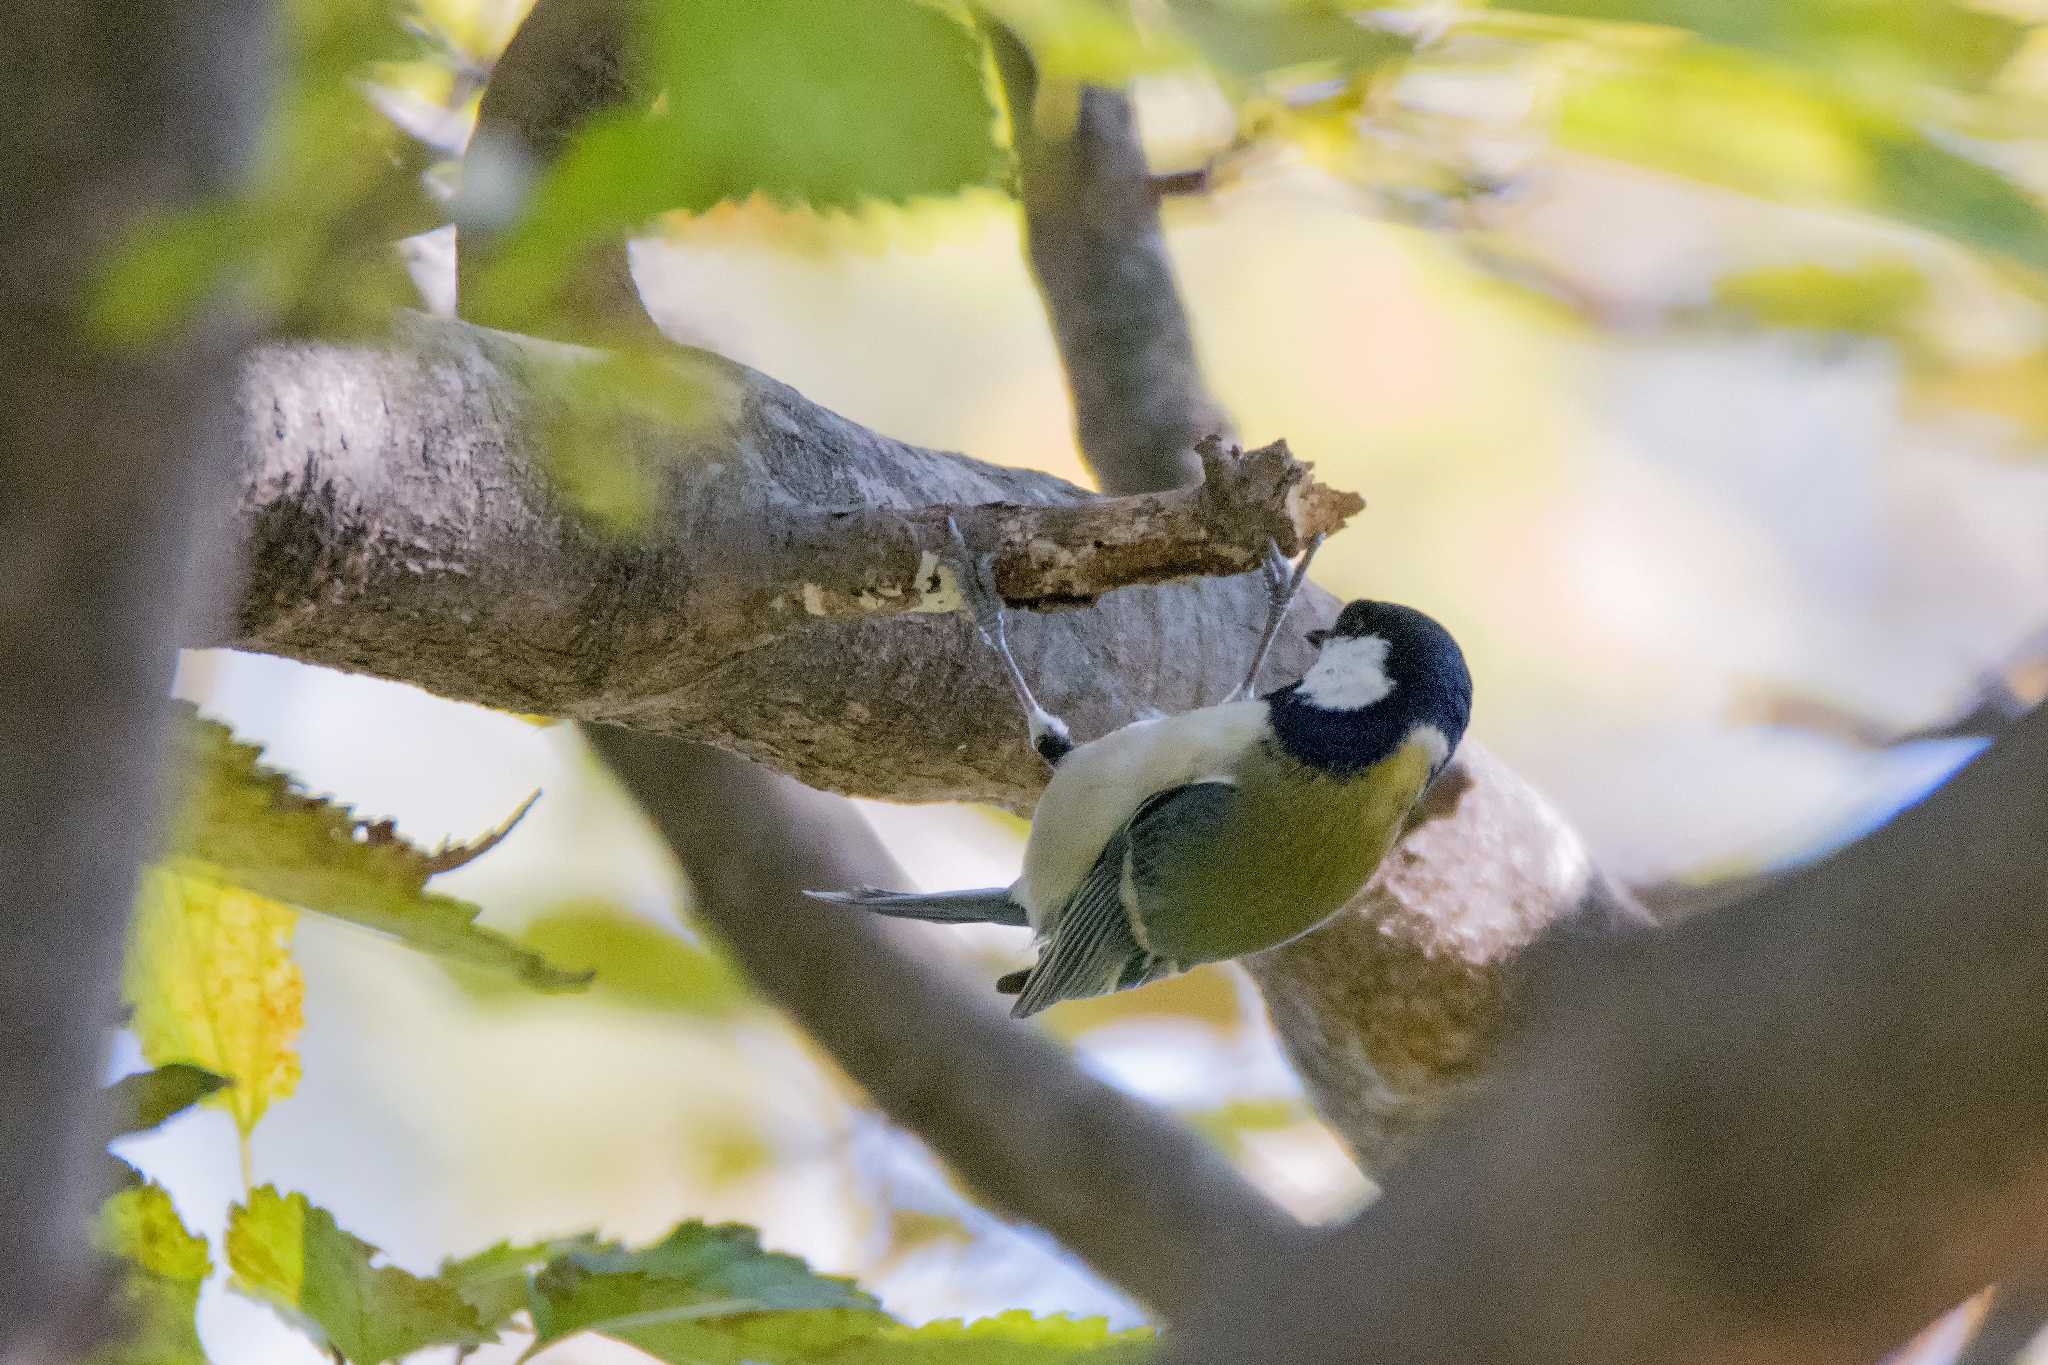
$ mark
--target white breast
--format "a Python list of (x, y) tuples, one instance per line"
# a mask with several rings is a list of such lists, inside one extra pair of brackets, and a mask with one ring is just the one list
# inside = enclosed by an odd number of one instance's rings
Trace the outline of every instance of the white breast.
[(1064, 904), (1092, 868), (1104, 846), (1146, 798), (1168, 788), (1199, 780), (1233, 779), (1239, 758), (1268, 730), (1266, 702), (1251, 700), (1204, 708), (1176, 716), (1134, 723), (1073, 750), (1062, 760), (1036, 809), (1022, 875), (1012, 888), (1012, 896), (1025, 907), (1034, 928), (1041, 928), (1049, 915)]

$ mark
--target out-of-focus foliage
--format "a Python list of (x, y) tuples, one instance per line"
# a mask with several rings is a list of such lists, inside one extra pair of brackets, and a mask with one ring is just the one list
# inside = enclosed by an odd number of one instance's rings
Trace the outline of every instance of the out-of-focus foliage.
[(174, 1062), (124, 1077), (107, 1088), (105, 1094), (113, 1116), (111, 1136), (126, 1136), (152, 1129), (231, 1084), (228, 1078), (191, 1063)]
[(209, 879), (158, 869), (146, 874), (127, 968), (125, 992), (134, 1009), (132, 1027), (146, 1056), (153, 1064), (192, 1063), (233, 1083), (206, 1102), (228, 1110), (245, 1139), (273, 1103), (292, 1094), (301, 1076), (296, 1041), (303, 1026), (303, 978), (288, 949), (298, 914), (291, 907)]
[(2048, 220), (2039, 201), (1990, 166), (1939, 144), (1907, 113), (1859, 98), (1807, 74), (1796, 75), (1736, 53), (1690, 47), (1623, 64), (1576, 85), (1563, 98), (1557, 134), (1568, 145), (1787, 202), (1859, 209), (1946, 236), (2036, 270), (2048, 270)]
[(1908, 262), (1878, 261), (1851, 268), (1814, 264), (1759, 268), (1723, 276), (1716, 284), (1715, 303), (1723, 309), (1759, 324), (1802, 330), (1896, 337), (1908, 335), (1915, 311), (1927, 300), (1928, 284), (1923, 274)]
[[(742, 979), (721, 955), (616, 907), (596, 902), (578, 902), (547, 910), (529, 921), (517, 937), (521, 943), (567, 969), (588, 971), (592, 975), (591, 1000), (642, 1009), (712, 1018), (729, 1016), (751, 998)], [(480, 999), (507, 1005), (537, 998), (501, 978), (463, 970), (455, 978)]]
[(1935, 80), (1965, 88), (1982, 88), (2017, 51), (2025, 30), (2013, 19), (1952, 0), (1683, 0), (1517, 0), (1503, 9), (1584, 20), (1669, 26), (1720, 43), (1812, 65), (1870, 84)]
[(470, 845), (428, 853), (406, 842), (389, 822), (364, 821), (346, 807), (301, 792), (288, 776), (262, 763), (260, 749), (237, 742), (227, 728), (181, 707), (178, 735), (187, 788), (172, 824), (164, 867), (186, 881), (204, 881), (245, 890), (385, 933), (415, 948), (470, 965), (509, 974), (536, 990), (576, 989), (588, 984), (588, 974), (560, 969), (541, 956), (475, 923), (479, 907), (424, 889), (429, 878), (468, 863), (500, 842), (524, 814), (526, 807)]
[(199, 1294), (213, 1268), (205, 1239), (187, 1230), (164, 1187), (150, 1181), (116, 1192), (105, 1201), (98, 1216), (94, 1245), (103, 1254), (117, 1259), (122, 1267), (114, 1307), (118, 1332), (91, 1357), (93, 1365), (207, 1365), (194, 1323)]
[(268, 1304), (318, 1342), (356, 1365), (379, 1365), (433, 1345), (474, 1345), (490, 1338), (470, 1303), (450, 1284), (438, 1278), (423, 1278), (389, 1265), (374, 1265), (378, 1249), (340, 1228), (330, 1214), (298, 1194), (287, 1195), (263, 1185), (230, 1212), (225, 1245), (234, 1290)]
[(1064, 1365), (1068, 1362), (1137, 1360), (1152, 1337), (1148, 1332), (1110, 1333), (1101, 1323), (1035, 1319), (1027, 1314), (1000, 1315), (974, 1324), (940, 1323), (914, 1328), (895, 1322), (867, 1295), (846, 1281), (818, 1276), (796, 1258), (765, 1252), (750, 1229), (694, 1223), (681, 1226), (661, 1243), (636, 1251), (606, 1246), (574, 1250), (556, 1258), (532, 1282), (535, 1350), (580, 1331), (596, 1331), (629, 1343), (670, 1365), (747, 1361), (755, 1365)]
[[(535, 300), (551, 299), (590, 243), (636, 226), (667, 210), (699, 211), (749, 195), (826, 210), (949, 193), (993, 181), (998, 171), (995, 118), (977, 38), (962, 20), (916, 0), (846, 0), (823, 6), (804, 0), (761, 0), (739, 7), (720, 0), (683, 0), (649, 7), (644, 59), (654, 108), (624, 110), (598, 121), (538, 183), (516, 227), (495, 249), (490, 268), (475, 281), (474, 306), (494, 321), (523, 316)], [(496, 204), (509, 196), (466, 185), (464, 195)]]

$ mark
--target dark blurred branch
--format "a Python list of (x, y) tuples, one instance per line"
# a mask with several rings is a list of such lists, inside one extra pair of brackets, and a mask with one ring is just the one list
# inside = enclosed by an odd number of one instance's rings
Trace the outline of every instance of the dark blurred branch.
[(2029, 1274), (2048, 1247), (2048, 939), (2039, 926), (2048, 895), (2048, 712), (2036, 712), (1934, 795), (1867, 839), (1730, 908), (1621, 947), (1565, 954), (1535, 1019), (1476, 1098), (1390, 1178), (1380, 1201), (1325, 1247), (1280, 1263), (1183, 1340), (1172, 1361), (1409, 1362), (1802, 1362), (1831, 1365), (1870, 1361), (1985, 1284)]
[(1253, 1265), (1307, 1236), (1302, 1229), (1243, 1181), (1218, 1152), (1180, 1122), (1088, 1075), (1048, 1036), (1010, 1021), (992, 992), (924, 959), (901, 928), (805, 900), (803, 889), (858, 884), (904, 885), (905, 877), (850, 806), (718, 751), (608, 727), (591, 727), (591, 740), (648, 811), (690, 874), (695, 912), (725, 939), (757, 988), (789, 1013), (892, 1118), (926, 1142), (993, 1206), (1042, 1227), (1112, 1282), (1178, 1320), (1250, 1272)]
[(239, 331), (216, 318), (134, 348), (113, 348), (91, 323), (91, 302), (104, 262), (149, 215), (209, 201), (232, 190), (264, 104), (267, 6), (258, 0), (206, 6), (153, 0), (83, 0), (62, 6), (3, 0), (0, 24), (15, 52), (0, 92), (0, 458), (0, 865), (6, 880), (0, 932), (0, 1192), (8, 1233), (0, 1242), (0, 1362), (46, 1365), (82, 1357), (95, 1293), (87, 1265), (88, 1212), (103, 1173), (104, 1116), (98, 1091), (136, 875), (154, 826), (173, 644), (195, 575), (190, 561), (219, 492)]
[[(722, 937), (757, 988), (785, 1010), (886, 1113), (925, 1142), (992, 1206), (1041, 1226), (1113, 1284), (1176, 1319), (1303, 1232), (1185, 1126), (1089, 1076), (1040, 1032), (1015, 1027), (990, 991), (927, 964), (897, 926), (822, 907), (800, 893), (821, 887), (907, 884), (852, 806), (711, 747), (596, 725), (589, 738), (655, 823), (693, 883), (695, 913)], [(541, 0), (502, 60), (482, 113), (487, 126), (548, 158), (596, 106), (624, 98), (621, 12), (607, 0)], [(1130, 501), (959, 513), (976, 547), (1006, 546), (997, 579), (1009, 593), (1028, 592), (1035, 549), (1143, 545)], [(623, 240), (598, 248), (599, 288), (571, 323), (583, 335), (644, 335), (651, 327), (636, 292), (627, 305), (612, 286), (631, 286)], [(810, 533), (793, 538), (812, 554), (825, 533), (873, 566), (909, 521), (884, 508), (812, 513)], [(765, 473), (788, 486), (811, 461), (787, 448)], [(919, 578), (927, 574), (922, 544), (894, 546), (893, 562)], [(1057, 527), (1043, 518), (1100, 517), (1115, 506), (1109, 525)], [(826, 608), (828, 575), (818, 572), (804, 607)], [(769, 448), (786, 448), (804, 429), (784, 420)], [(1251, 465), (1216, 465), (1218, 492)], [(880, 582), (865, 581), (857, 598), (886, 601)], [(1034, 515), (1044, 536), (1017, 534)], [(739, 578), (757, 594), (769, 579)]]

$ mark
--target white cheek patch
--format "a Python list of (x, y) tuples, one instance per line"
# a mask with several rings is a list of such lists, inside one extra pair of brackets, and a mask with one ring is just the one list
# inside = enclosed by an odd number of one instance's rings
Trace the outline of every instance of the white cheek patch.
[(1359, 710), (1379, 702), (1394, 689), (1384, 669), (1390, 646), (1382, 636), (1332, 637), (1322, 647), (1319, 657), (1299, 684), (1298, 695), (1315, 706), (1328, 710)]
[(1408, 741), (1422, 749), (1429, 761), (1432, 771), (1441, 768), (1450, 755), (1449, 742), (1443, 731), (1434, 725), (1418, 724), (1409, 732)]

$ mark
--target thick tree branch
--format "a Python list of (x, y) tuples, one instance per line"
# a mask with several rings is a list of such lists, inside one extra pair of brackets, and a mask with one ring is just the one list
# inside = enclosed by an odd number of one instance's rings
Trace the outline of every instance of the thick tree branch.
[[(743, 618), (748, 588), (805, 561), (796, 534), (849, 509), (915, 509), (1003, 502), (1064, 518), (1090, 497), (1055, 478), (907, 446), (859, 427), (746, 368), (691, 352), (687, 382), (707, 397), (687, 422), (652, 412), (623, 414), (606, 428), (613, 448), (658, 486), (651, 527), (631, 538), (581, 519), (550, 482), (545, 448), (565, 349), (430, 319), (409, 320), (392, 348), (281, 345), (256, 352), (243, 370), (239, 528), (252, 569), (229, 628), (216, 642), (404, 680), (465, 700), (710, 740), (767, 759), (812, 784), (899, 799), (968, 797), (1028, 805), (1043, 777), (1010, 716), (1007, 688), (963, 617), (821, 620), (804, 610), (800, 581), (777, 588), (793, 601), (781, 625)], [(1015, 637), (1047, 700), (1096, 734), (1152, 706), (1180, 708), (1225, 692), (1263, 608), (1257, 585), (1244, 578), (1111, 593), (1090, 611), (1020, 617)], [(1034, 574), (1024, 558), (1011, 558), (998, 573)], [(923, 550), (893, 571), (915, 575)]]
[(1986, 1283), (2026, 1278), (2048, 1258), (2048, 938), (2039, 928), (2048, 893), (2048, 711), (2038, 710), (1945, 787), (1874, 835), (1733, 907), (1615, 949), (1567, 955), (1535, 1021), (1481, 1095), (1391, 1177), (1381, 1201), (1312, 1256), (1288, 1262), (1184, 1341), (1175, 1361), (1611, 1362), (1868, 1362)]
[(15, 51), (0, 91), (0, 373), (0, 865), (6, 880), (0, 935), (0, 1189), (8, 1233), (0, 1242), (0, 1362), (46, 1365), (84, 1355), (75, 1332), (109, 1325), (68, 1320), (95, 1307), (86, 1265), (88, 1213), (105, 1168), (97, 1093), (136, 874), (155, 821), (163, 707), (196, 532), (217, 491), (238, 330), (214, 319), (137, 348), (114, 347), (91, 322), (90, 300), (106, 259), (146, 217), (229, 191), (261, 109), (266, 4), (193, 5), (152, 0), (85, 0), (58, 7), (6, 0), (0, 22)]

